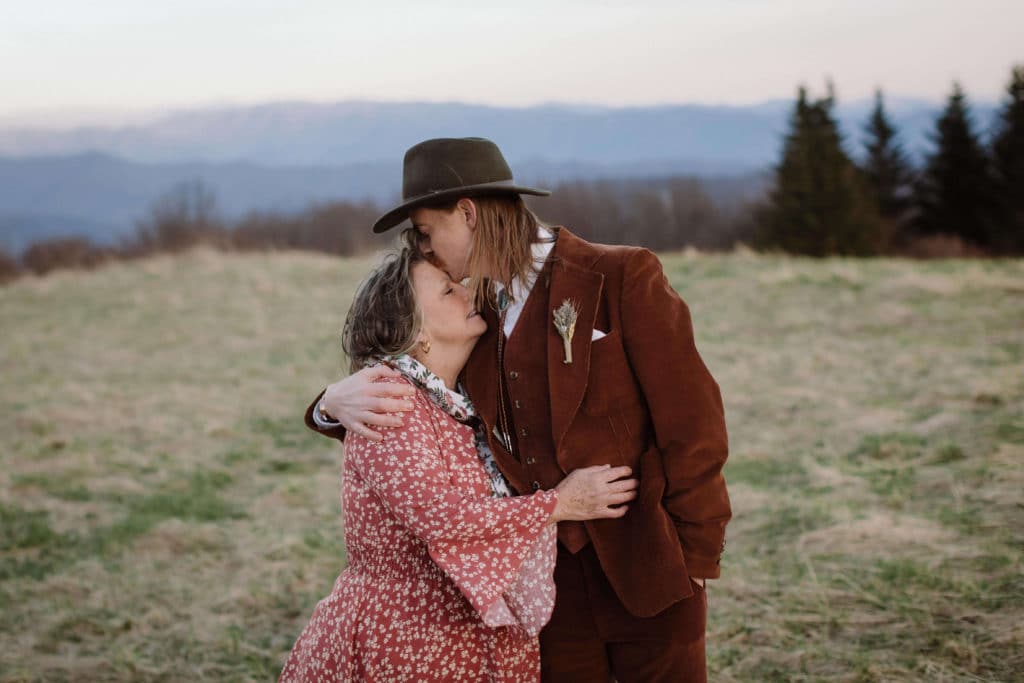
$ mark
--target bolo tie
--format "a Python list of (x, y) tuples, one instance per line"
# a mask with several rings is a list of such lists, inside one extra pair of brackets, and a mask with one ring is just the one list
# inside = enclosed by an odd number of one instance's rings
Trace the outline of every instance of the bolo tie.
[(504, 329), (506, 316), (510, 301), (507, 286), (499, 292), (497, 297), (498, 319), (498, 341), (497, 346), (498, 376), (498, 423), (495, 427), (494, 434), (507, 451), (515, 457), (511, 435), (510, 420), (508, 414), (506, 402), (506, 382), (504, 364), (505, 333)]

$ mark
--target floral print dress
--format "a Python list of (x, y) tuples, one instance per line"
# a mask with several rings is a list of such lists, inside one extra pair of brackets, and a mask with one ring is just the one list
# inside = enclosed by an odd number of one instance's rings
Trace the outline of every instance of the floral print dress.
[(316, 605), (311, 619), (296, 642), (282, 672), (280, 681), (539, 681), (539, 632), (550, 616), (554, 601), (555, 526), (546, 523), (558, 502), (555, 490), (540, 491), (529, 496), (505, 497), (498, 492), (477, 451), (473, 426), (455, 418), (473, 418), (445, 403), (446, 398), (465, 408), (464, 398), (453, 392), (443, 396), (398, 364), (407, 381), (421, 388), (402, 428), (383, 428), (384, 441), (375, 443), (350, 432), (346, 437), (342, 499), (349, 564), (338, 578), (330, 595)]

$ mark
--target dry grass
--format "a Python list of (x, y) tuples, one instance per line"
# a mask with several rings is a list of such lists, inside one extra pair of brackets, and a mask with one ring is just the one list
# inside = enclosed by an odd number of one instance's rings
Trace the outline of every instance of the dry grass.
[[(368, 263), (301, 254), (238, 255), (199, 251), (99, 269), (25, 278), (0, 290), (0, 416), (0, 681), (271, 680), (316, 600), (327, 592), (343, 562), (336, 447), (304, 430), (300, 414), (312, 392), (342, 368), (336, 335), (352, 290)], [(712, 257), (691, 252), (663, 257), (671, 279), (692, 306), (701, 351), (724, 389), (733, 451), (727, 470), (735, 507), (721, 579), (710, 587), (709, 655), (713, 681), (1011, 681), (1024, 669), (1024, 295), (1024, 262), (803, 260), (743, 253)]]

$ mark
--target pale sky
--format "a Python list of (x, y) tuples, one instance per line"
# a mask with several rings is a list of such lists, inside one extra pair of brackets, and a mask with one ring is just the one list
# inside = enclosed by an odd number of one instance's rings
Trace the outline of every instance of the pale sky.
[(399, 101), (449, 101), (518, 106), (555, 102), (623, 106), (674, 103), (745, 104), (792, 96), (801, 81), (817, 91), (830, 75), (841, 99), (861, 99), (880, 86), (888, 93), (942, 101), (958, 78), (973, 99), (998, 100), (1014, 63), (1024, 63), (1024, 0), (651, 0), (632, 2), (604, 0), (526, 0), (497, 2), (446, 0), (348, 2), (344, 0), (0, 0), (0, 118), (59, 112), (143, 110), (286, 100), (329, 101), (352, 99)]

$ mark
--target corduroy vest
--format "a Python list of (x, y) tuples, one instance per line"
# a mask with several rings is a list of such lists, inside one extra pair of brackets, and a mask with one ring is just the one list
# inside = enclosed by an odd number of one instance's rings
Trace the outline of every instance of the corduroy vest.
[[(554, 488), (565, 476), (557, 461), (553, 441), (549, 394), (546, 341), (544, 336), (551, 314), (547, 309), (550, 262), (539, 275), (511, 335), (506, 341), (504, 353), (505, 401), (512, 427), (514, 447), (518, 462), (511, 463), (512, 484), (523, 494), (537, 490)], [(571, 552), (577, 552), (588, 543), (589, 539), (583, 523), (573, 521), (559, 523), (558, 538)]]

